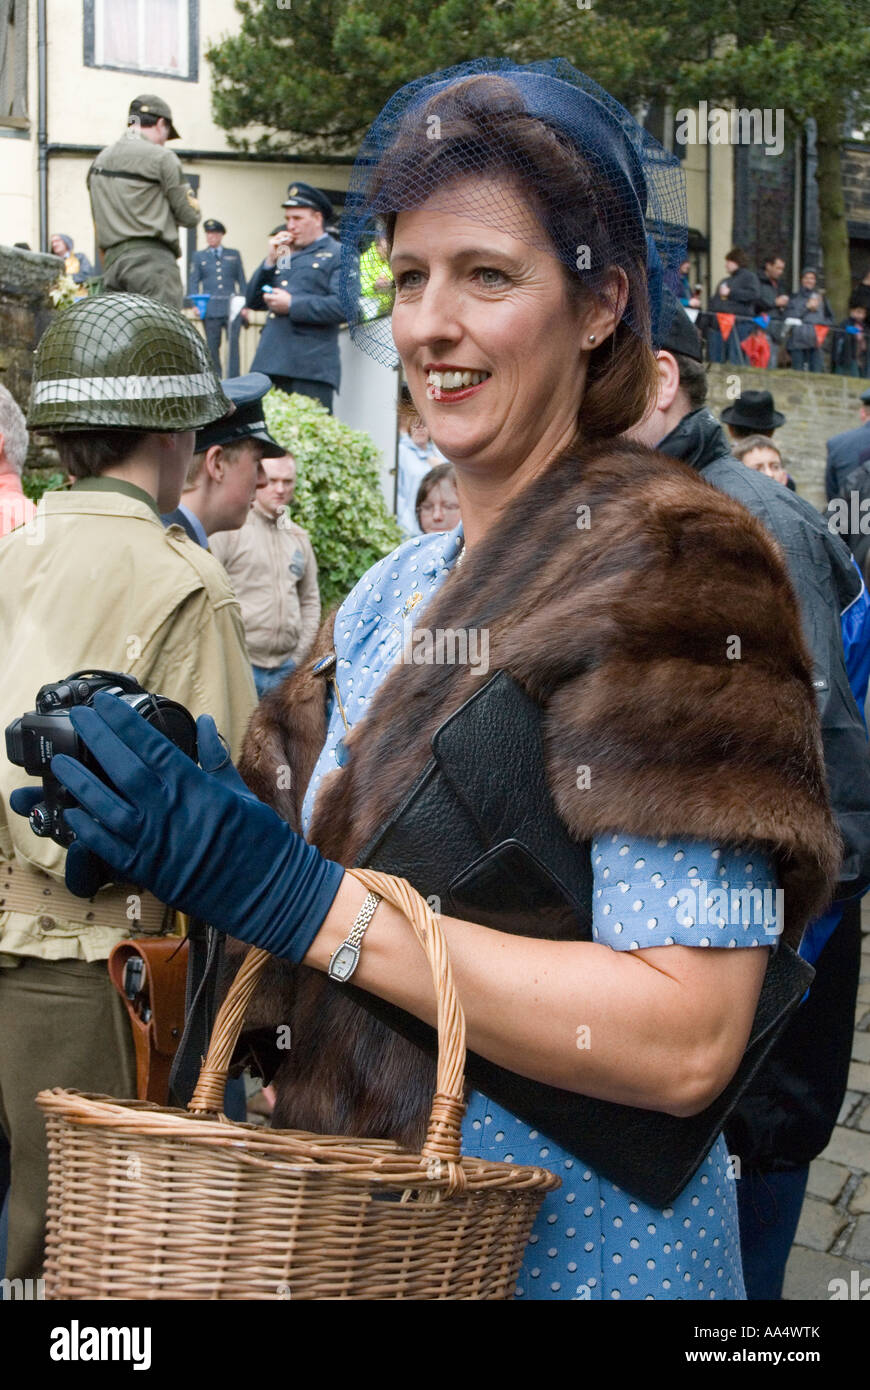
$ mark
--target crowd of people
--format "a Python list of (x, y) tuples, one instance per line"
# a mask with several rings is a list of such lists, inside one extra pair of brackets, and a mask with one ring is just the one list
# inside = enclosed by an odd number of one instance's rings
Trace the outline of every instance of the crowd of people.
[(706, 306), (702, 305), (701, 285), (691, 280), (691, 261), (685, 260), (680, 269), (680, 299), (705, 337), (709, 361), (748, 365), (765, 369), (784, 367), (815, 373), (825, 372), (854, 377), (870, 377), (867, 318), (870, 310), (870, 269), (852, 289), (846, 318), (837, 322), (826, 297), (818, 269), (809, 265), (802, 270), (798, 287), (791, 293), (783, 287), (786, 260), (778, 252), (767, 257), (758, 271), (751, 270), (745, 250), (734, 246), (725, 257), (725, 274), (718, 283)]
[[(95, 160), (89, 176), (107, 290), (55, 316), (37, 347), (28, 419), (0, 386), (0, 643), (9, 660), (0, 711), (7, 727), (54, 681), (76, 705), (75, 672), (123, 672), (197, 717), (198, 766), (113, 695), (101, 691), (69, 716), (87, 759), (55, 755), (50, 773), (70, 799), (53, 836), (32, 831), (44, 788), (7, 757), (0, 764), (0, 1124), (9, 1157), (7, 1277), (38, 1278), (44, 1258), (47, 1153), (35, 1092), (57, 1086), (124, 1097), (138, 1093), (133, 1040), (105, 961), (118, 941), (205, 924), (198, 971), (217, 970), (225, 935), (280, 957), (255, 1042), (275, 1125), (420, 1143), (434, 1080), (431, 983), (403, 916), (347, 872), (376, 843), (381, 863), (437, 899), (468, 1024), (466, 1155), (557, 1170), (563, 1185), (545, 1198), (517, 1278), (518, 1299), (778, 1299), (812, 1160), (827, 1144), (846, 1088), (860, 955), (860, 897), (870, 884), (870, 762), (862, 712), (870, 667), (870, 598), (846, 536), (798, 494), (773, 433), (786, 422), (769, 391), (746, 391), (717, 418), (708, 407), (703, 333), (711, 360), (744, 361), (754, 313), (783, 360), (814, 370), (826, 305), (809, 270), (794, 297), (778, 293), (780, 257), (755, 276), (735, 247), (704, 321), (692, 323), (697, 296), (667, 289), (673, 219), (682, 173), (607, 93), (563, 63), (434, 75), (403, 123), (392, 108), (360, 156), (358, 195), (380, 231), (330, 236), (331, 206), (323, 191), (297, 181), (250, 280), (214, 220), (190, 278), (206, 295), (206, 341), (182, 313), (176, 237), (200, 212), (165, 141), (178, 137), (166, 103), (144, 95), (131, 104), (129, 132)], [(292, 514), (296, 461), (268, 432), (261, 403), (271, 384), (330, 403), (339, 384), (338, 323), (364, 334), (386, 312), (407, 387), (399, 416), (398, 517), (407, 539), (372, 567), (321, 625), (317, 556)], [(486, 630), (491, 676), (445, 658), (443, 671), (408, 659), (407, 626), (422, 620), (441, 631)], [(239, 296), (269, 313), (250, 374), (218, 377), (220, 342)], [(870, 484), (870, 391), (858, 426), (829, 444), (828, 497)], [(20, 489), (28, 428), (49, 434), (70, 482), (31, 508)], [(654, 175), (672, 181), (667, 234), (649, 238), (641, 214)], [(578, 286), (575, 251), (595, 226), (596, 279)], [(705, 910), (718, 884), (749, 894), (717, 918)], [(364, 266), (353, 301), (338, 281), (342, 255)], [(290, 1025), (294, 1050), (268, 1060), (267, 1035)], [(703, 891), (703, 916), (674, 912), (684, 892)], [(202, 972), (188, 990), (195, 1009), (207, 995)], [(754, 916), (754, 888), (780, 904)], [(334, 963), (352, 945), (350, 971)]]

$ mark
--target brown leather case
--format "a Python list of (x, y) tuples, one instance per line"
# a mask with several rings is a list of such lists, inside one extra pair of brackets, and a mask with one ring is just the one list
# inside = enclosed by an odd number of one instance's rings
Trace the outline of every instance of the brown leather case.
[[(168, 1105), (170, 1068), (183, 1031), (188, 953), (188, 938), (170, 937), (134, 939), (119, 942), (112, 950), (108, 959), (109, 974), (127, 1009), (131, 1021), (135, 1048), (137, 1076), (137, 1098)], [(125, 994), (123, 979), (126, 962), (133, 956), (139, 956), (145, 964), (142, 988), (134, 1001)]]

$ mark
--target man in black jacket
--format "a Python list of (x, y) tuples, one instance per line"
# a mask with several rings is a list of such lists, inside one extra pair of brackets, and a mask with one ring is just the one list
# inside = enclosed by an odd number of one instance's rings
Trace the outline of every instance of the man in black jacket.
[(769, 316), (770, 320), (766, 330), (770, 340), (771, 352), (769, 363), (769, 370), (777, 367), (779, 348), (784, 336), (784, 312), (790, 296), (782, 291), (782, 277), (785, 270), (785, 261), (778, 253), (764, 259), (763, 271), (759, 274), (760, 296), (758, 303), (758, 311)]
[[(718, 285), (708, 305), (708, 349), (710, 360), (743, 363), (745, 359), (740, 345), (754, 328), (753, 322), (761, 292), (758, 277), (747, 266), (746, 254), (740, 247), (733, 247), (725, 257), (726, 276)], [(733, 323), (729, 331), (726, 323), (733, 315)]]
[(860, 396), (860, 425), (856, 428), (838, 434), (827, 441), (827, 457), (825, 478), (826, 494), (828, 501), (839, 494), (850, 473), (870, 460), (870, 388)]
[(846, 1088), (860, 968), (860, 896), (870, 882), (870, 751), (846, 666), (843, 629), (855, 632), (856, 642), (866, 644), (870, 601), (848, 550), (806, 500), (734, 460), (720, 425), (705, 407), (707, 384), (698, 334), (679, 304), (671, 301), (671, 326), (658, 353), (660, 388), (656, 406), (631, 434), (694, 468), (708, 482), (733, 496), (757, 516), (780, 544), (800, 606), (818, 700), (830, 796), (845, 848), (833, 909), (807, 930), (800, 949), (818, 971), (811, 990), (725, 1127), (730, 1150), (740, 1158), (738, 1196), (745, 1280), (749, 1299), (778, 1298), (805, 1191), (809, 1164), (828, 1144)]

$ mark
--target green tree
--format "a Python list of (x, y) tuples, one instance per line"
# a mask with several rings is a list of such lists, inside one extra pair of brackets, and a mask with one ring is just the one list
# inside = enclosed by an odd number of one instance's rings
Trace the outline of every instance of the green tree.
[(324, 612), (344, 598), (367, 569), (402, 541), (402, 532), (385, 504), (379, 481), (379, 453), (370, 437), (362, 431), (354, 430), (328, 413), (320, 403), (308, 397), (271, 390), (264, 399), (264, 413), (270, 433), (294, 456), (298, 467), (297, 488), (290, 511), (293, 520), (308, 532), (318, 563), (320, 593)]
[[(271, 0), (235, 0), (242, 19), (240, 31), (212, 46), (207, 53), (214, 75), (213, 100), (215, 120), (229, 131), (236, 147), (307, 153), (353, 154), (362, 135), (387, 99), (413, 77), (483, 55), (515, 57), (522, 61), (551, 56), (548, 37), (569, 0), (409, 0), (294, 0), (280, 8)], [(257, 137), (240, 134), (249, 125), (261, 128)]]
[[(866, 80), (870, 62), (870, 10), (866, 0), (686, 0), (669, 2), (665, 14), (651, 15), (649, 5), (638, 0), (596, 0), (596, 22), (615, 39), (601, 54), (605, 64), (594, 73), (604, 86), (630, 84), (634, 96), (694, 105), (701, 100), (724, 106), (782, 109), (789, 132), (796, 135), (810, 118), (816, 122), (817, 169), (821, 243), (827, 289), (836, 314), (845, 315), (850, 287), (848, 240), (842, 177), (843, 139), (870, 120), (870, 89)], [(625, 42), (634, 54), (630, 72), (625, 66)]]
[(235, 0), (242, 17), (240, 32), (214, 45), (207, 54), (214, 70), (214, 115), (237, 147), (311, 154), (350, 154), (381, 106), (398, 87), (424, 73), (484, 55), (527, 61), (554, 56), (567, 57), (630, 108), (641, 99), (782, 110), (793, 135), (811, 118), (816, 121), (821, 240), (827, 286), (836, 312), (844, 313), (849, 289), (848, 244), (842, 181), (843, 140), (848, 128), (870, 120), (867, 72), (870, 68), (870, 29), (867, 0), (668, 0), (667, 6), (651, 7), (648, 0), (290, 0), (287, 7), (256, 0)]

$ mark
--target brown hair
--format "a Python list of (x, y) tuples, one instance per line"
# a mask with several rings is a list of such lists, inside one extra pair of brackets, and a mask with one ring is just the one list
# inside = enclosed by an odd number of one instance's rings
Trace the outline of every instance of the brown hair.
[(77, 478), (100, 476), (106, 469), (122, 463), (141, 446), (147, 435), (147, 431), (128, 429), (72, 431), (55, 432), (51, 436), (62, 466), (66, 472)]
[(708, 393), (708, 382), (705, 364), (682, 354), (672, 353), (678, 366), (680, 387), (684, 392), (693, 411), (699, 409), (706, 404)]
[(733, 247), (726, 255), (724, 259), (735, 263), (740, 267), (745, 267), (748, 263), (748, 258), (745, 251), (739, 247)]
[(772, 438), (756, 433), (734, 441), (732, 448), (732, 453), (741, 462), (747, 454), (758, 448), (772, 449), (778, 456), (782, 465), (783, 457), (781, 451)]
[[(188, 490), (194, 487), (198, 482), (208, 448), (198, 453), (194, 454), (185, 479), (184, 490)], [(220, 445), (225, 459), (228, 463), (234, 463), (244, 446), (250, 442), (251, 437), (247, 436), (235, 441), (231, 441)]]
[(444, 481), (448, 481), (455, 486), (456, 480), (454, 466), (448, 462), (444, 462), (433, 466), (424, 476), (419, 486), (415, 502), (415, 514), (419, 526), (420, 522), (420, 511), (428, 496), (437, 485)]
[[(584, 304), (595, 298), (614, 307), (621, 292), (607, 274), (618, 266), (625, 274), (636, 327), (621, 319), (611, 336), (589, 354), (585, 391), (578, 418), (578, 432), (588, 438), (622, 434), (644, 416), (658, 389), (657, 363), (649, 343), (650, 321), (645, 229), (626, 216), (623, 201), (602, 170), (588, 161), (564, 133), (527, 113), (513, 85), (501, 78), (484, 75), (469, 78), (436, 95), (404, 127), (374, 176), (371, 201), (383, 208), (387, 242), (392, 247), (397, 211), (405, 205), (403, 191), (426, 182), (431, 190), (460, 178), (488, 173), (508, 179), (534, 211), (559, 259), (569, 294)], [(584, 282), (563, 259), (563, 247), (588, 247), (590, 265), (601, 268), (593, 282), (588, 272)], [(430, 116), (438, 116), (439, 139), (429, 138)], [(529, 170), (528, 177), (520, 179), (519, 168)]]

